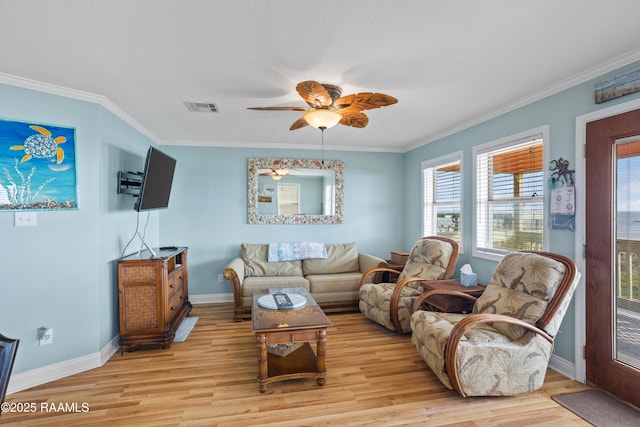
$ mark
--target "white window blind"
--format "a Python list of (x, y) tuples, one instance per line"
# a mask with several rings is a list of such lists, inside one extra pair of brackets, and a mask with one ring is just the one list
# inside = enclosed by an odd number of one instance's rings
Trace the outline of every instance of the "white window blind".
[(423, 188), (423, 236), (436, 235), (452, 238), (457, 241), (462, 249), (462, 200), (461, 193), (462, 173), (461, 163), (462, 153), (458, 152), (451, 155), (428, 161), (422, 162)]
[(520, 250), (542, 250), (544, 238), (544, 192), (545, 188), (544, 159), (544, 140), (542, 132), (531, 135), (479, 146), (475, 151), (476, 175), (475, 238), (474, 255), (502, 256), (505, 252)]

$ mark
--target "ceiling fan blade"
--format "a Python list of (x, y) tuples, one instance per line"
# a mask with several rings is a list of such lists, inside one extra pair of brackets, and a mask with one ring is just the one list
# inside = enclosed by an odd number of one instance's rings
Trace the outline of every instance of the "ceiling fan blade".
[(259, 110), (278, 111), (307, 111), (307, 108), (303, 107), (247, 107), (247, 109), (252, 110)]
[(394, 104), (398, 102), (398, 100), (392, 96), (380, 93), (365, 92), (362, 93), (347, 95), (336, 100), (334, 106), (339, 109), (346, 108), (352, 108), (359, 111), (373, 109), (382, 107)]
[(300, 117), (297, 121), (293, 123), (293, 124), (290, 128), (291, 131), (295, 130), (308, 126), (308, 124), (304, 117)]
[(342, 118), (339, 123), (343, 125), (358, 128), (363, 128), (367, 126), (369, 120), (367, 116), (363, 113), (355, 109), (347, 108), (340, 111)]
[(331, 105), (333, 101), (330, 94), (323, 85), (315, 81), (305, 81), (297, 84), (296, 89), (298, 93), (310, 107), (327, 107)]

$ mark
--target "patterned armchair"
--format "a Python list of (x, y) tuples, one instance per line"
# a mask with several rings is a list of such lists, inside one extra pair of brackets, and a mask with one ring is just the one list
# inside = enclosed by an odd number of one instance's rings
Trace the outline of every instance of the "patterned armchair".
[(409, 321), (414, 301), (425, 291), (419, 282), (426, 280), (449, 279), (454, 270), (458, 255), (458, 245), (456, 241), (435, 235), (418, 240), (410, 252), (407, 262), (396, 283), (365, 283), (370, 275), (376, 273), (389, 272), (396, 273), (398, 271), (383, 267), (372, 268), (364, 272), (361, 279), (359, 290), (359, 309), (365, 316), (390, 330), (405, 333), (411, 332)]
[(476, 301), (471, 314), (438, 313), (420, 310), (424, 301), (434, 294), (452, 294), (465, 298), (476, 299), (466, 294), (438, 290), (426, 292), (414, 302), (414, 312), (411, 316), (412, 342), (423, 359), (444, 385), (450, 389), (454, 389), (462, 396), (483, 396), (512, 395), (534, 391), (542, 386), (553, 347), (554, 339), (580, 277), (572, 260), (560, 255), (543, 252), (517, 252), (506, 255), (498, 265), (487, 288)]

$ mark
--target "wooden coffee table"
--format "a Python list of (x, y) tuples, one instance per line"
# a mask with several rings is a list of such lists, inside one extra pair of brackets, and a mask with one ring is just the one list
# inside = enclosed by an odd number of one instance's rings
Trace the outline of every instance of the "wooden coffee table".
[[(325, 384), (326, 370), (326, 328), (331, 326), (331, 322), (310, 294), (304, 288), (280, 288), (268, 290), (270, 294), (278, 291), (297, 294), (305, 297), (307, 301), (305, 305), (299, 308), (282, 310), (263, 308), (258, 303), (258, 299), (266, 293), (258, 293), (253, 295), (252, 315), (252, 329), (256, 336), (258, 353), (258, 374), (257, 381), (260, 392), (266, 392), (267, 384), (277, 381), (304, 378), (316, 378), (317, 384), (321, 386)], [(270, 346), (291, 343), (303, 343), (301, 347), (283, 357), (268, 351)], [(311, 346), (312, 342), (316, 342), (316, 353)]]

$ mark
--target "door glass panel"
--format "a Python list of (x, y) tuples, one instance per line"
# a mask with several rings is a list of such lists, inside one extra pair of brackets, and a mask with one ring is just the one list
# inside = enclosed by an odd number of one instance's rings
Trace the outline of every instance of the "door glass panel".
[(613, 338), (614, 359), (636, 369), (640, 369), (640, 298), (639, 294), (640, 252), (640, 135), (632, 138), (616, 141), (615, 149), (616, 183), (615, 221), (616, 227), (615, 234), (616, 240), (615, 255), (616, 267), (614, 285), (614, 308), (615, 318)]

